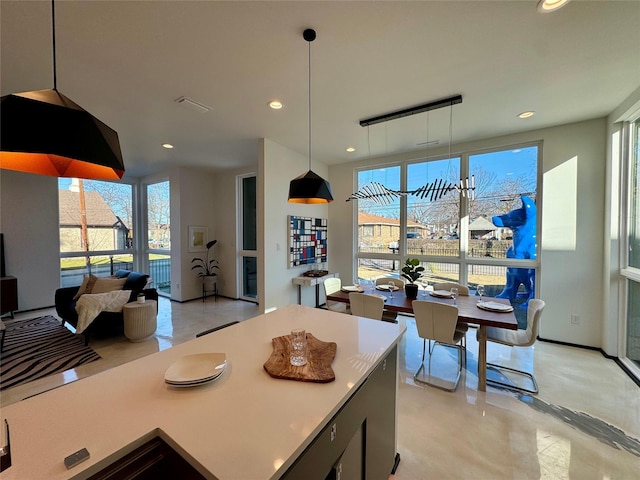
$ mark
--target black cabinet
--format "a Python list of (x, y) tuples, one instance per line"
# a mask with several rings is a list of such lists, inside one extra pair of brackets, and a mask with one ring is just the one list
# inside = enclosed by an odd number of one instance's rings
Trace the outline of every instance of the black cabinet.
[[(397, 376), (397, 345), (382, 361), (350, 399), (331, 420), (282, 478), (287, 479), (322, 480), (337, 478), (336, 473), (359, 462), (364, 468), (363, 475), (356, 476), (368, 480), (387, 480), (394, 466), (396, 451), (396, 398)], [(359, 457), (360, 461), (354, 460), (354, 456)]]

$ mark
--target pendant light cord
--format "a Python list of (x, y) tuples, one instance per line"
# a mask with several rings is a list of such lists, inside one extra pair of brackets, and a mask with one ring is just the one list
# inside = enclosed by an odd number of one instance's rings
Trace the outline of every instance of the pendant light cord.
[(449, 128), (449, 160), (451, 160), (451, 153), (452, 135), (452, 121), (453, 109), (453, 105), (451, 105), (450, 108)]
[(312, 152), (311, 143), (311, 90), (311, 41), (308, 41), (308, 130), (309, 144), (308, 149), (309, 165), (309, 169), (311, 172), (311, 150)]
[(56, 52), (56, 46), (55, 23), (55, 2), (56, 1), (52, 0), (51, 4), (52, 16), (52, 46), (53, 68), (53, 90), (57, 92), (57, 83)]

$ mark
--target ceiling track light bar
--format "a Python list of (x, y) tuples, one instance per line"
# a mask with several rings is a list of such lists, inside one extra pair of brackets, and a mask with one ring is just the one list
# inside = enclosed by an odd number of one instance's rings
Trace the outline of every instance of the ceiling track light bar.
[(374, 117), (368, 119), (360, 120), (360, 126), (364, 127), (416, 114), (462, 103), (462, 95), (457, 95), (452, 97), (442, 99), (425, 104), (400, 110), (395, 112)]

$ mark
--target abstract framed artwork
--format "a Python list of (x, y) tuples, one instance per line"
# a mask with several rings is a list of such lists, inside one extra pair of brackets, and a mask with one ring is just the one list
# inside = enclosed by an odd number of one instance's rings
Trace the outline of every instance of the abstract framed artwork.
[(189, 243), (188, 252), (201, 252), (206, 251), (206, 244), (208, 241), (208, 227), (198, 226), (188, 226)]
[(327, 219), (293, 216), (289, 215), (289, 268), (321, 262), (327, 262)]

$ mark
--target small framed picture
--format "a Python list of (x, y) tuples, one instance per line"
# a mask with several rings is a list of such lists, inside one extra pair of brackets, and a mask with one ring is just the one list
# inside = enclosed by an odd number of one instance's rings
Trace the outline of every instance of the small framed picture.
[(206, 251), (206, 245), (208, 241), (208, 228), (200, 226), (189, 226), (189, 252), (199, 252)]

